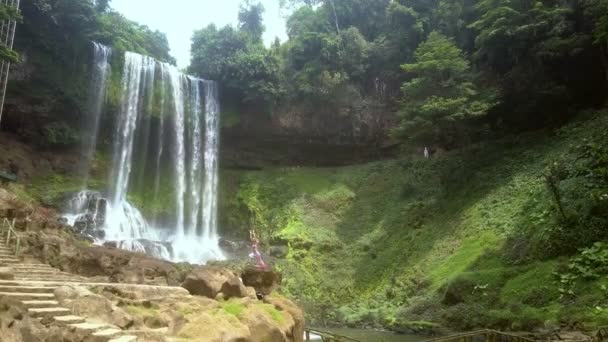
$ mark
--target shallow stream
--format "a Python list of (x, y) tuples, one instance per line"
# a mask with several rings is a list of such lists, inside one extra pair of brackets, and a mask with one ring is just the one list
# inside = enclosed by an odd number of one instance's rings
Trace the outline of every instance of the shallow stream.
[[(321, 330), (353, 338), (362, 342), (420, 342), (428, 339), (423, 336), (395, 334), (388, 332), (372, 330), (345, 328), (325, 328)], [(319, 339), (312, 341), (320, 341), (320, 337)]]

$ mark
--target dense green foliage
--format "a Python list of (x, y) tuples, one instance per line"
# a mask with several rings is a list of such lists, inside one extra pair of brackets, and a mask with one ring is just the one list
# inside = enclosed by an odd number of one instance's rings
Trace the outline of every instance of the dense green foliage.
[(273, 105), (283, 93), (279, 77), (280, 63), (276, 51), (268, 50), (263, 46), (262, 39), (264, 28), (262, 21), (262, 16), (264, 9), (262, 5), (246, 2), (240, 7), (238, 29), (228, 26), (219, 29), (213, 24), (195, 32), (192, 41), (192, 58), (190, 71), (203, 77), (219, 81), (223, 89), (223, 98), (239, 99), (244, 104), (252, 104), (262, 107)]
[(466, 136), (462, 133), (464, 124), (468, 120), (485, 115), (493, 105), (491, 96), (481, 97), (478, 90), (473, 83), (469, 64), (454, 42), (437, 32), (429, 34), (428, 40), (422, 43), (415, 52), (415, 63), (402, 65), (405, 72), (414, 73), (417, 77), (404, 84), (402, 90), (405, 95), (404, 100), (401, 125), (397, 130), (403, 136), (424, 141), (437, 141), (449, 146), (449, 139)]
[[(250, 227), (259, 230), (267, 245), (289, 245), (288, 257), (276, 260), (276, 266), (285, 273), (283, 291), (300, 302), (315, 322), (396, 328), (420, 327), (420, 321), (430, 321), (456, 329), (493, 328), (518, 330), (578, 323), (590, 329), (608, 323), (605, 306), (607, 270), (606, 226), (608, 222), (605, 141), (608, 115), (602, 112), (573, 123), (553, 134), (533, 133), (496, 140), (426, 159), (413, 157), (335, 169), (292, 168), (245, 172), (224, 171), (220, 211), (224, 230), (233, 227), (232, 233), (242, 237)], [(547, 177), (556, 164), (564, 166), (556, 183), (565, 217), (560, 212)]]
[[(0, 4), (0, 21), (21, 21), (22, 17), (19, 10), (13, 6), (8, 5), (4, 4)], [(0, 45), (0, 60), (9, 62), (16, 63), (20, 61), (20, 57), (18, 53), (11, 49), (2, 42)]]
[[(150, 55), (160, 60), (174, 63), (174, 59), (169, 55), (168, 42), (165, 35), (130, 21), (108, 7), (108, 1), (76, 0), (36, 0), (22, 2), (21, 9), (23, 20), (16, 30), (15, 49), (24, 55), (25, 64), (16, 68), (22, 67), (27, 77), (10, 82), (7, 96), (32, 104), (42, 103), (49, 106), (50, 115), (43, 118), (31, 117), (32, 127), (23, 126), (18, 128), (23, 137), (47, 147), (72, 145), (81, 141), (81, 123), (86, 117), (90, 85), (92, 40), (113, 47), (113, 60), (112, 87), (120, 89), (121, 52), (128, 50)], [(109, 95), (119, 96), (117, 91), (111, 91)]]
[[(329, 115), (338, 115), (336, 109), (355, 108), (372, 99), (391, 107), (402, 106), (401, 127), (397, 135), (402, 138), (423, 138), (427, 143), (451, 147), (458, 138), (477, 136), (488, 128), (501, 129), (529, 129), (565, 121), (580, 108), (604, 103), (608, 79), (607, 30), (606, 0), (537, 0), (531, 1), (489, 0), (477, 1), (455, 0), (361, 0), (341, 1), (319, 0), (284, 0), (283, 5), (293, 11), (287, 21), (288, 41), (264, 49), (256, 39), (263, 28), (259, 14), (261, 7), (249, 1), (239, 16), (242, 22), (237, 29), (227, 27), (219, 30), (209, 27), (196, 33), (192, 43), (193, 56), (191, 72), (220, 80), (230, 94), (245, 94), (238, 97), (225, 97), (224, 102), (242, 114), (270, 108), (273, 115), (280, 115), (288, 108), (306, 105), (313, 111), (322, 111)], [(429, 66), (431, 56), (423, 56), (425, 49), (435, 49), (437, 53), (450, 53), (458, 57), (434, 59), (443, 65)], [(424, 81), (440, 71), (446, 71), (432, 81)], [(219, 64), (223, 67), (208, 67), (203, 61)], [(447, 37), (451, 44), (438, 39), (439, 35)], [(424, 92), (439, 83), (434, 92)], [(439, 139), (446, 132), (450, 138)]]

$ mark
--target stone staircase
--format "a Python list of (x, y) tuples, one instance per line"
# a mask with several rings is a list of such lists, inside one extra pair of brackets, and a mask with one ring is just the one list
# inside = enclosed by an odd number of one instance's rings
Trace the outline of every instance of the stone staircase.
[(66, 284), (87, 282), (87, 278), (59, 271), (46, 264), (25, 263), (15, 256), (10, 249), (0, 240), (0, 266), (13, 269), (14, 280), (0, 280), (0, 297), (8, 297), (20, 302), (27, 310), (30, 317), (40, 320), (41, 324), (58, 326), (67, 329), (73, 341), (94, 342), (130, 342), (138, 340), (137, 336), (127, 335), (119, 328), (105, 323), (89, 322), (83, 317), (73, 315), (70, 309), (61, 307), (56, 299), (54, 292), (59, 286)]

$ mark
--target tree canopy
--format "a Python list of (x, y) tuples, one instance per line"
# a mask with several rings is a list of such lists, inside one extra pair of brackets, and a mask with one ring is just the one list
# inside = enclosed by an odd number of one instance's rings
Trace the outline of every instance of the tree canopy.
[[(305, 105), (335, 115), (335, 108), (357, 107), (371, 100), (392, 109), (398, 106), (402, 115), (398, 136), (405, 139), (416, 138), (407, 132), (424, 132), (414, 127), (431, 125), (453, 133), (458, 125), (458, 135), (484, 126), (511, 129), (528, 129), (563, 121), (578, 108), (603, 103), (608, 85), (608, 0), (479, 0), (358, 0), (342, 1), (320, 0), (282, 0), (280, 4), (291, 12), (287, 20), (288, 41), (265, 48), (259, 38), (264, 28), (261, 18), (262, 6), (258, 3), (246, 0), (240, 8), (238, 27), (215, 28), (209, 27), (198, 31), (193, 38), (191, 71), (226, 83), (225, 87), (244, 95), (240, 98), (227, 100), (242, 113), (250, 111), (252, 102), (268, 109), (270, 103), (291, 106)], [(438, 122), (459, 122), (469, 129), (463, 130), (461, 124), (448, 128)], [(440, 58), (445, 52), (451, 58)]]

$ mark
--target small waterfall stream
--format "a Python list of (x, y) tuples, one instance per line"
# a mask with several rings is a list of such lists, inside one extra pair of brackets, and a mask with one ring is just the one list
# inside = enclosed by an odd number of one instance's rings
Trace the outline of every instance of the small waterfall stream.
[[(109, 244), (128, 250), (148, 253), (164, 259), (197, 263), (225, 258), (218, 246), (217, 221), (217, 204), (219, 133), (219, 111), (217, 86), (215, 82), (200, 79), (182, 74), (175, 67), (133, 52), (125, 52), (120, 107), (116, 114), (111, 166), (106, 194), (84, 190), (73, 198), (65, 215), (71, 225), (84, 234), (93, 236), (97, 244)], [(110, 50), (94, 43), (96, 75), (93, 79), (94, 127), (91, 140), (96, 141), (108, 80)], [(85, 147), (90, 151), (91, 161), (96, 148), (95, 142)]]

